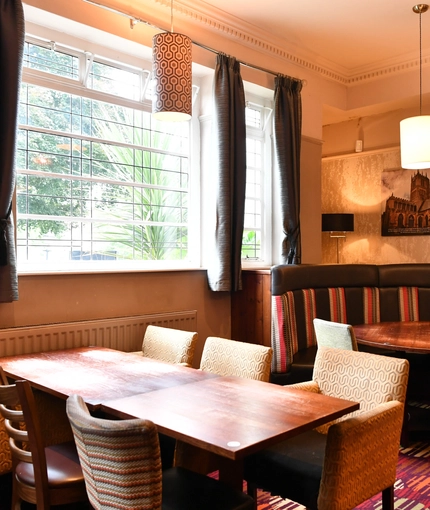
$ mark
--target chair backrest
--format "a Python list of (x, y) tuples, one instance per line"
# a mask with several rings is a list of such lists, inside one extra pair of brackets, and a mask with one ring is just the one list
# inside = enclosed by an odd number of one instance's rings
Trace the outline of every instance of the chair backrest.
[(354, 413), (358, 414), (370, 410), (380, 404), (394, 400), (405, 403), (409, 371), (409, 364), (407, 360), (363, 352), (325, 347), (319, 347), (317, 353), (314, 366), (313, 379), (318, 385), (321, 393), (349, 400), (360, 402), (360, 410)]
[(208, 337), (204, 346), (200, 365), (200, 369), (223, 376), (235, 376), (268, 382), (270, 377), (271, 365), (273, 352), (271, 347), (253, 344), (215, 337)]
[(354, 331), (352, 326), (348, 324), (344, 324), (315, 318), (313, 321), (316, 337), (318, 347), (323, 346), (357, 351), (358, 349), (357, 343)]
[(192, 366), (195, 348), (198, 337), (198, 333), (151, 325), (148, 325), (144, 336), (142, 347), (142, 354), (147, 357), (175, 364), (184, 364), (188, 366)]
[(106, 420), (92, 417), (83, 399), (77, 395), (71, 395), (67, 401), (66, 411), (71, 424), (85, 480), (88, 495), (91, 505), (97, 510), (105, 508), (120, 508), (124, 509), (149, 508), (156, 510), (161, 508), (162, 492), (162, 481), (161, 462), (157, 429), (153, 423), (147, 420), (136, 419), (128, 420)]
[[(9, 436), (6, 430), (5, 425), (5, 421), (3, 417), (0, 412), (0, 475), (10, 472), (12, 468), (12, 462), (10, 449), (9, 444)], [(3, 370), (0, 366), (0, 384), (4, 385), (8, 385), (8, 382)]]
[(14, 384), (5, 384), (4, 374), (2, 372), (0, 388), (0, 413), (3, 418), (6, 431), (9, 437), (9, 444), (13, 465), (23, 462), (32, 464), (34, 472), (36, 497), (39, 505), (43, 501), (48, 509), (49, 498), (46, 458), (43, 440), (35, 402), (32, 390), (28, 381), (18, 381)]

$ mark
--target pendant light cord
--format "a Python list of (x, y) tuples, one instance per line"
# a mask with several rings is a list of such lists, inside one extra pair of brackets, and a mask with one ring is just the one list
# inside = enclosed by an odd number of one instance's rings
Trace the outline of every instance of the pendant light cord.
[[(174, 31), (173, 26), (173, 0), (171, 0), (171, 33), (175, 32)], [(420, 21), (421, 19), (421, 13), (420, 15)]]
[(420, 62), (419, 60), (420, 78), (420, 117), (422, 114), (422, 13), (420, 10), (419, 15), (419, 39), (420, 51), (419, 56)]

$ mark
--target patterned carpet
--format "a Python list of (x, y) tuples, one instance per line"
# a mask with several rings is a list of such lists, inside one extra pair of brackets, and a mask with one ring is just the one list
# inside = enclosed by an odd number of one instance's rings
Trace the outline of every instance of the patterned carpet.
[[(417, 442), (412, 444), (407, 448), (401, 448), (397, 470), (397, 478), (395, 486), (395, 510), (426, 510), (430, 509), (430, 442)], [(258, 494), (258, 510), (306, 510), (303, 506), (290, 501), (270, 496), (271, 495), (260, 491)], [(379, 495), (358, 506), (357, 509), (364, 510), (381, 510), (381, 498)]]
[[(408, 448), (402, 448), (400, 452), (397, 473), (397, 480), (395, 486), (395, 510), (430, 510), (430, 441), (412, 443)], [(270, 496), (270, 494), (259, 491), (258, 496), (258, 510), (304, 510), (304, 507), (293, 502)], [(3, 475), (0, 479), (0, 510), (8, 510), (10, 506), (10, 495), (11, 481), (9, 476)], [(357, 509), (364, 510), (381, 510), (381, 497), (378, 495), (370, 500), (358, 506)], [(88, 505), (70, 505), (61, 507), (61, 510), (88, 510)], [(34, 510), (36, 506), (23, 503), (22, 510)]]

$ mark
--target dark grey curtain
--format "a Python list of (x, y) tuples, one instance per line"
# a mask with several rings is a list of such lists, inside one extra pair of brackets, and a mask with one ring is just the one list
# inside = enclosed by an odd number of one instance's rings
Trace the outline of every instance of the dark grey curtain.
[(274, 111), (274, 140), (277, 170), (279, 179), (280, 191), (281, 212), (284, 237), (282, 245), (282, 259), (285, 264), (301, 264), (300, 209), (300, 161), (302, 116), (301, 99), (302, 81), (292, 78), (279, 75), (275, 78)]
[(214, 191), (217, 200), (216, 209), (215, 248), (214, 258), (208, 269), (208, 279), (210, 288), (215, 291), (235, 291), (241, 289), (241, 252), (244, 221), (246, 177), (246, 136), (245, 113), (245, 97), (239, 62), (233, 57), (229, 57), (220, 53), (217, 57), (214, 85), (214, 125), (216, 185)]
[(16, 180), (15, 167), (15, 152), (18, 103), (24, 45), (25, 31), (24, 15), (21, 0), (0, 0), (0, 302), (10, 302), (18, 299), (18, 286), (16, 264), (14, 229), (12, 210), (12, 199)]

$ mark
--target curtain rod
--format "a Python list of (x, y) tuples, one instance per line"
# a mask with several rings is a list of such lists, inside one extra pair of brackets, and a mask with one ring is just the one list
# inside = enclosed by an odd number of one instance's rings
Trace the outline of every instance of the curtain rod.
[[(82, 0), (85, 2), (104, 9), (119, 15), (129, 18), (130, 22), (130, 28), (132, 29), (136, 24), (141, 23), (156, 29), (158, 30), (167, 31), (155, 25), (154, 25), (147, 21), (136, 17), (123, 11), (105, 5), (94, 0)], [(238, 60), (239, 64), (243, 65), (250, 68), (270, 74), (274, 76), (277, 76), (282, 73), (277, 73), (268, 69)], [(219, 51), (207, 46), (192, 40), (192, 44), (218, 55), (220, 53)], [(301, 80), (297, 78), (292, 77), (292, 79), (302, 82), (303, 85), (306, 85), (306, 80)]]

